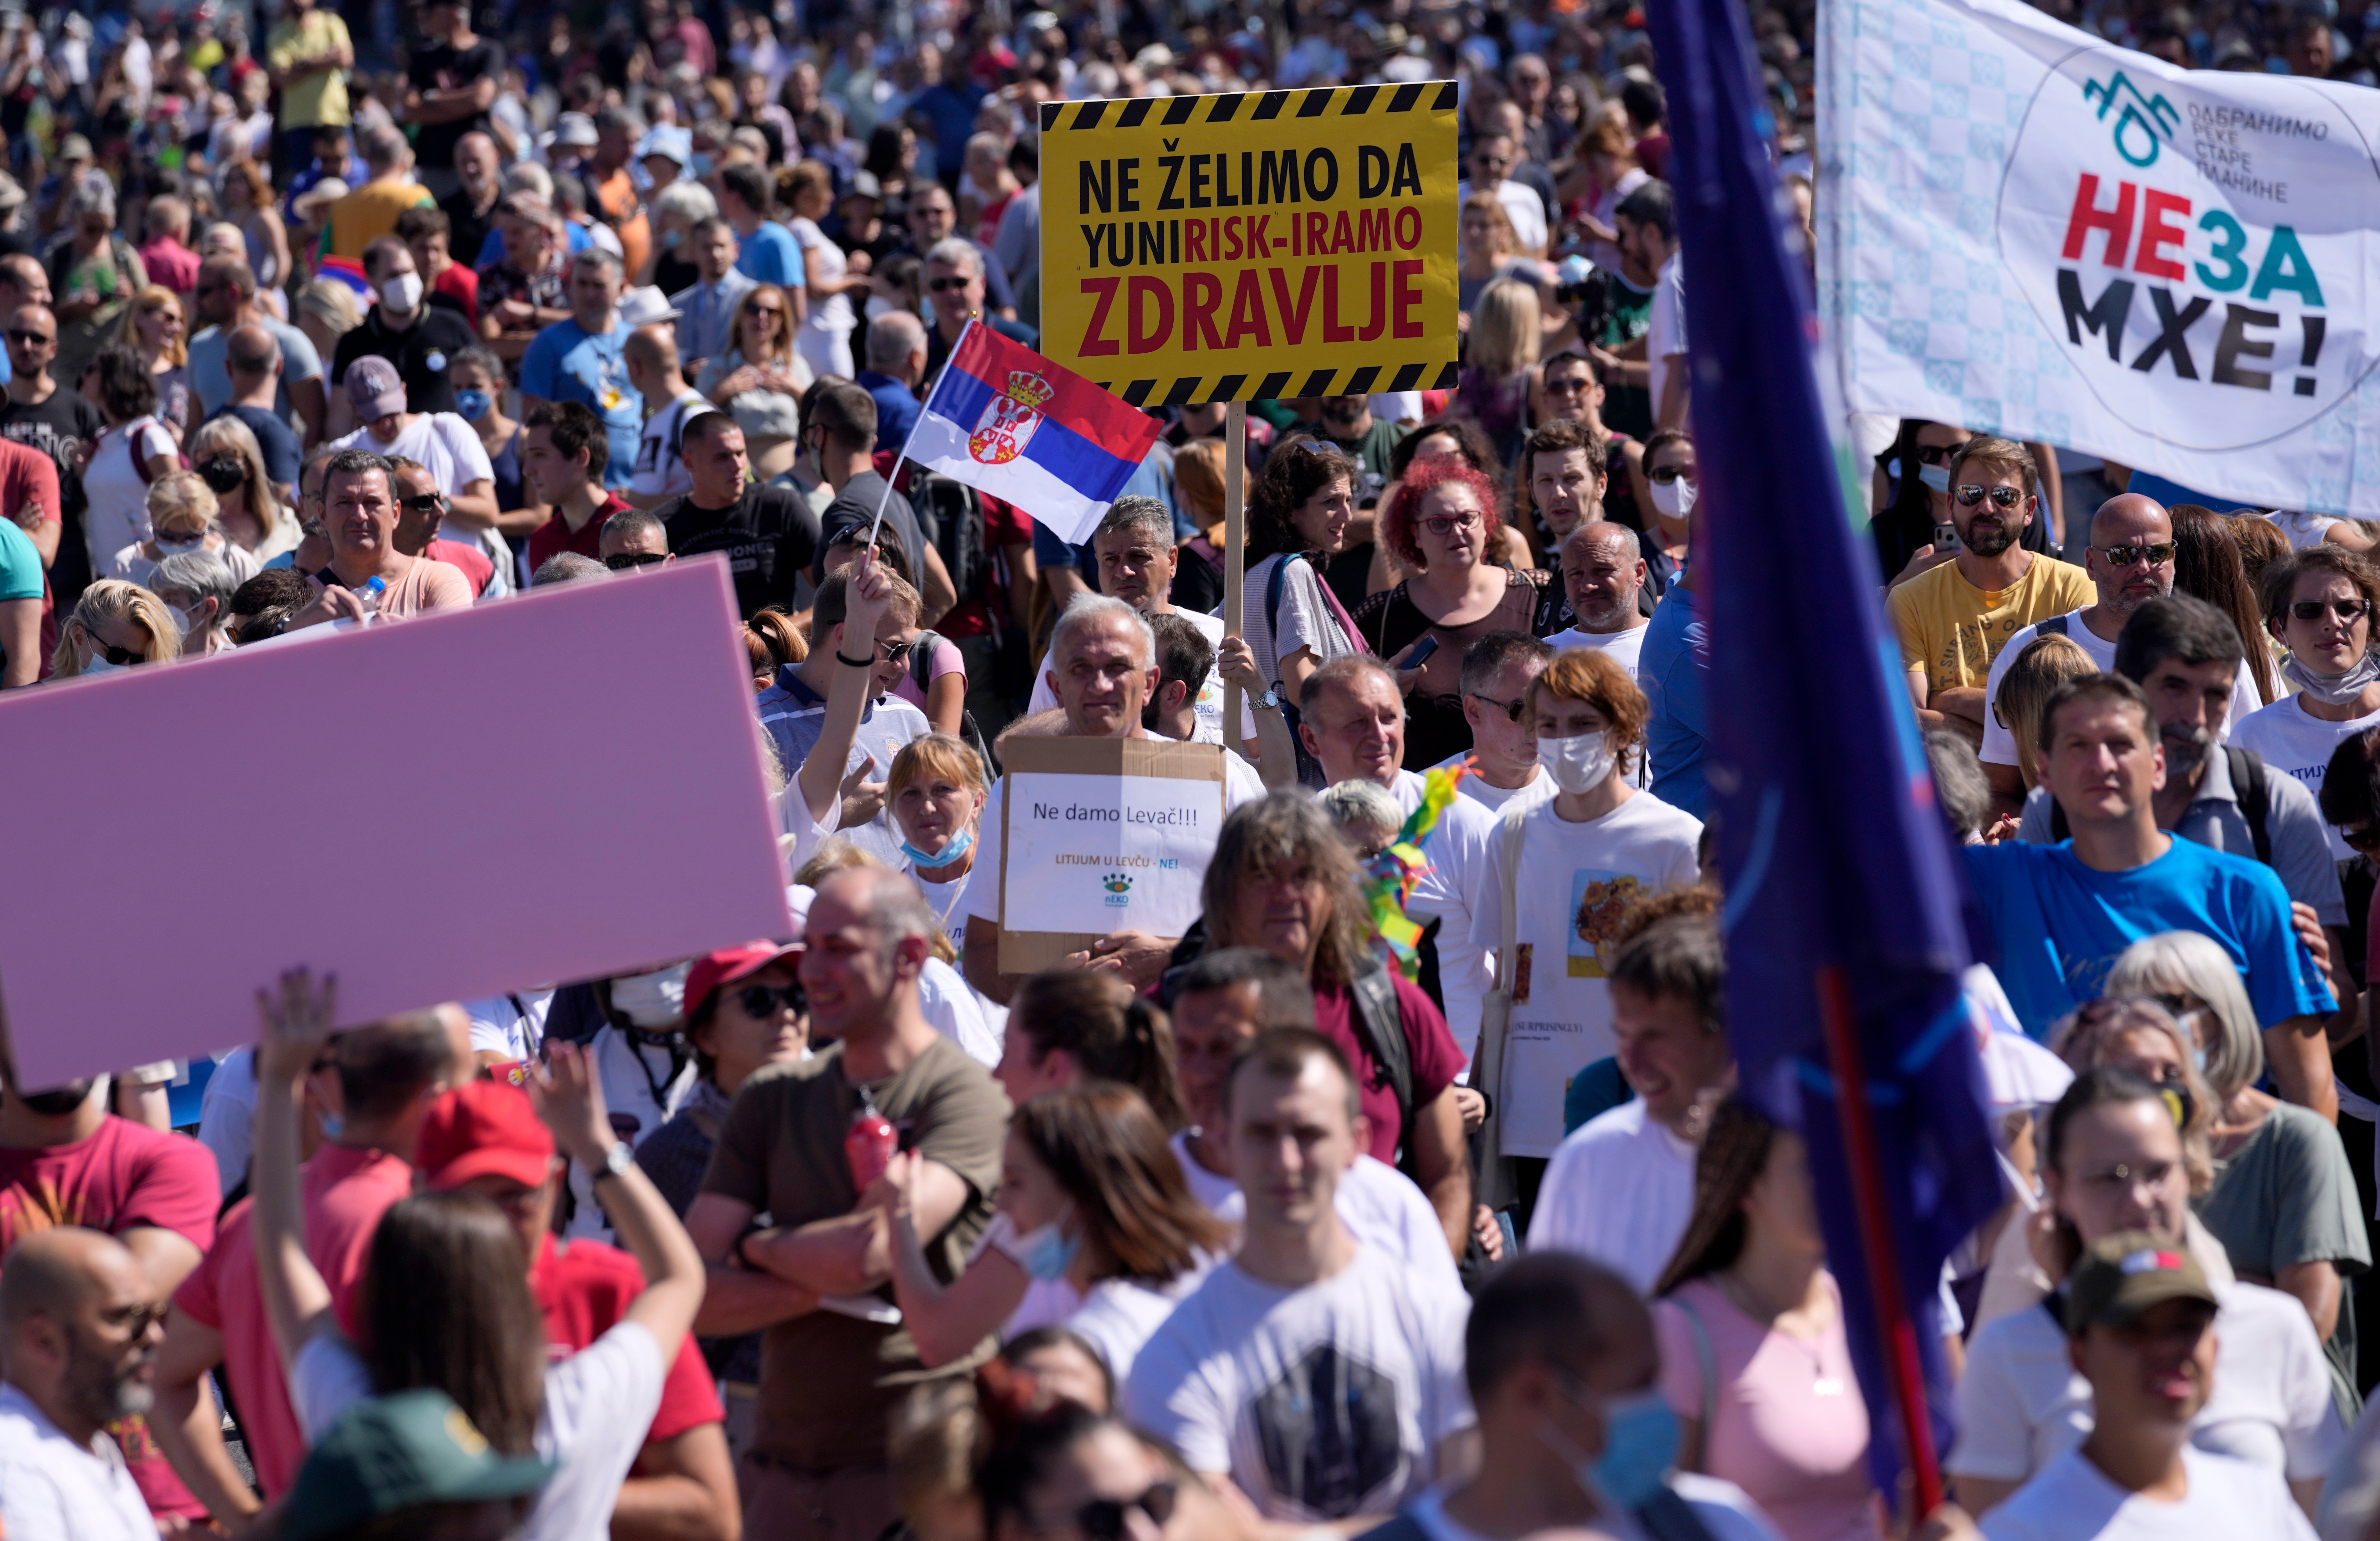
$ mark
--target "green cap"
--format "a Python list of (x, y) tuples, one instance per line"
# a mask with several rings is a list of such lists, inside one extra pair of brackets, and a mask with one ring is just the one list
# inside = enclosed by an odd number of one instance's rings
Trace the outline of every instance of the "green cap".
[(338, 1535), (381, 1516), (418, 1506), (515, 1498), (538, 1492), (556, 1469), (551, 1462), (498, 1455), (460, 1408), (443, 1391), (423, 1388), (360, 1402), (349, 1408), (309, 1453), (288, 1495), (284, 1541), (308, 1541)]
[(2155, 1304), (2179, 1298), (2202, 1302), (2211, 1307), (2220, 1305), (2199, 1266), (2185, 1249), (2143, 1231), (2113, 1233), (2087, 1250), (2070, 1275), (2064, 1318), (2069, 1335), (2078, 1335), (2094, 1323), (2127, 1324)]

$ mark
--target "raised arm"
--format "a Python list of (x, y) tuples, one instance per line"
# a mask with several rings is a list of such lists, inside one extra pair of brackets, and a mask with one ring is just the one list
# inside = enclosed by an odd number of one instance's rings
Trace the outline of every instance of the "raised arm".
[(307, 1254), (299, 1194), (298, 1122), (302, 1105), (304, 1079), (327, 1043), (335, 1016), (337, 976), (328, 976), (318, 992), (306, 968), (284, 973), (277, 991), (259, 989), (258, 1003), (263, 1032), (255, 1059), (257, 1103), (251, 1181), (254, 1200), (253, 1238), (258, 1256), (260, 1288), (285, 1370), (292, 1366), (301, 1348), (316, 1332), (334, 1329), (331, 1292)]
[[(839, 799), (850, 753), (872, 688), (876, 627), (889, 603), (891, 589), (871, 552), (864, 552), (846, 571), (846, 613), (839, 646), (832, 637), (817, 638), (812, 646), (826, 648), (835, 660), (820, 735), (805, 759), (795, 781), (811, 819), (822, 822)], [(856, 665), (843, 660), (857, 656), (866, 661)]]

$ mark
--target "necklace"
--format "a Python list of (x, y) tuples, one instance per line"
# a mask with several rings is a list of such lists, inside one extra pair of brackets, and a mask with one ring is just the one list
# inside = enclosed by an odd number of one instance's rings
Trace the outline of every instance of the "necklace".
[(1713, 1276), (1722, 1293), (1742, 1315), (1767, 1328), (1768, 1341), (1784, 1341), (1810, 1362), (1812, 1395), (1818, 1397), (1838, 1397), (1846, 1393), (1845, 1381), (1827, 1372), (1824, 1359), (1826, 1335), (1809, 1338), (1780, 1329), (1778, 1324), (1783, 1317), (1799, 1313), (1799, 1305), (1789, 1311), (1772, 1309), (1754, 1296), (1748, 1286), (1730, 1273), (1722, 1272)]

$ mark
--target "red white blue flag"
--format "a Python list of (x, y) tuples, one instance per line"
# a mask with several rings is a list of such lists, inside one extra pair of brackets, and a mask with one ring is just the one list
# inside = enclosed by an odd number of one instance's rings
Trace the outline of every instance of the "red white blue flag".
[(971, 324), (955, 346), (921, 413), (905, 452), (906, 459), (1015, 504), (1070, 544), (1086, 541), (1148, 452), (1161, 424), (1106, 390), (981, 324)]

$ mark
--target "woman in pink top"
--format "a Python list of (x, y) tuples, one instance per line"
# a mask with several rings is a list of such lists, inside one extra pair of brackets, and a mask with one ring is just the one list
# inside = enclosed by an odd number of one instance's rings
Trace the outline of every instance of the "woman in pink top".
[(1654, 1292), (1663, 1391), (1684, 1426), (1680, 1466), (1736, 1483), (1765, 1511), (1788, 1541), (1873, 1541), (1880, 1534), (1864, 1461), (1870, 1433), (1866, 1408), (1853, 1377), (1838, 1289), (1828, 1272), (1802, 1139), (1732, 1098), (1717, 1111), (1697, 1159), (1694, 1209), (1685, 1233)]

